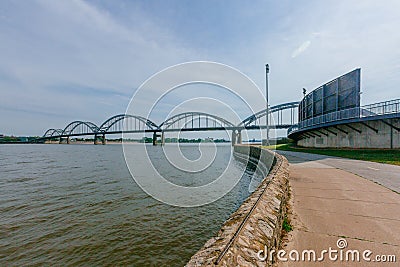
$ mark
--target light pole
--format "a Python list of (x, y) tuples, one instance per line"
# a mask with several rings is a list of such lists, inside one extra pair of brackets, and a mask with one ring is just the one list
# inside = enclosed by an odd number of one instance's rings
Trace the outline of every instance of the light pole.
[(269, 95), (268, 80), (269, 68), (269, 64), (267, 64), (265, 65), (266, 69), (266, 95), (265, 93), (266, 101), (266, 124), (267, 136), (267, 140), (266, 145), (269, 145), (270, 141), (269, 143)]

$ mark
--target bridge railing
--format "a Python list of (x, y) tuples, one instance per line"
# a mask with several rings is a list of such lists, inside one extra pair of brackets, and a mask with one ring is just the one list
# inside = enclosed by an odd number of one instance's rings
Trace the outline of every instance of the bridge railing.
[(306, 128), (333, 122), (350, 119), (369, 117), (376, 116), (391, 114), (400, 113), (400, 99), (399, 99), (371, 104), (355, 108), (347, 109), (334, 112), (322, 115), (305, 120), (300, 122), (296, 125), (294, 125), (288, 129), (288, 135), (289, 135), (295, 132)]

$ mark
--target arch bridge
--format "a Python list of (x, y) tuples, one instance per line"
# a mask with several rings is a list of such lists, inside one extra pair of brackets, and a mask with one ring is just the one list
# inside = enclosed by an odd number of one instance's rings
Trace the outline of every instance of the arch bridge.
[[(268, 111), (264, 109), (248, 117), (237, 125), (217, 115), (201, 112), (186, 112), (174, 115), (168, 118), (159, 125), (148, 119), (140, 116), (129, 114), (119, 114), (111, 117), (106, 120), (99, 126), (91, 122), (85, 121), (74, 121), (70, 123), (63, 129), (48, 129), (43, 136), (37, 139), (36, 141), (56, 140), (60, 143), (65, 143), (70, 144), (70, 137), (87, 136), (94, 136), (94, 144), (102, 143), (106, 144), (106, 135), (112, 134), (133, 133), (153, 133), (153, 144), (157, 144), (157, 137), (161, 137), (161, 143), (165, 143), (164, 132), (171, 132), (191, 131), (195, 132), (202, 131), (232, 131), (232, 144), (241, 143), (241, 130), (250, 130), (271, 128), (280, 129), (286, 129), (296, 124), (296, 110), (299, 104), (298, 102), (291, 102), (270, 107)], [(262, 124), (261, 119), (266, 117), (268, 112), (270, 121), (277, 122), (269, 126)], [(289, 110), (290, 114), (285, 117), (282, 115)], [(273, 120), (274, 116), (278, 119)]]

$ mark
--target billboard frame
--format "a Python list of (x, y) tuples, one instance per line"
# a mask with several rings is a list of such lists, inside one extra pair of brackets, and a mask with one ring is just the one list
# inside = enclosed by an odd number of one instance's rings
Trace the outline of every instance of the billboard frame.
[(360, 107), (361, 103), (360, 95), (361, 89), (361, 69), (357, 68), (326, 83), (313, 90), (300, 101), (299, 110), (299, 122), (312, 118), (350, 108)]

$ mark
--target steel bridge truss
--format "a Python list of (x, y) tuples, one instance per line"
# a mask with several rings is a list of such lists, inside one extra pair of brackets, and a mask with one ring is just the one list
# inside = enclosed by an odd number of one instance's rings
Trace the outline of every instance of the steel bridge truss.
[(112, 133), (129, 132), (133, 133), (134, 132), (153, 131), (159, 128), (155, 123), (150, 120), (140, 116), (131, 115), (127, 114), (119, 114), (108, 119), (100, 125), (99, 130), (100, 133)]
[(211, 130), (227, 129), (236, 128), (234, 124), (228, 121), (221, 117), (206, 113), (200, 112), (186, 112), (179, 114), (175, 115), (169, 118), (161, 124), (160, 124), (159, 128), (162, 131), (176, 131), (176, 129), (180, 129), (182, 131), (191, 131), (204, 129)]
[[(81, 136), (94, 135), (96, 140), (99, 136), (103, 136), (103, 143), (106, 134), (138, 133), (149, 132), (155, 133), (159, 132), (198, 131), (225, 130), (239, 131), (244, 130), (261, 129), (265, 129), (267, 125), (260, 125), (259, 120), (267, 115), (267, 110), (265, 109), (247, 118), (237, 125), (221, 117), (203, 112), (186, 112), (175, 115), (168, 118), (162, 123), (158, 125), (149, 119), (139, 116), (127, 114), (121, 114), (110, 117), (99, 126), (91, 122), (85, 121), (74, 121), (70, 123), (63, 129), (48, 129), (40, 139), (42, 140), (60, 138), (60, 143), (62, 138), (68, 138), (68, 143), (71, 136)], [(291, 102), (275, 106), (269, 108), (269, 112), (270, 116), (277, 113), (278, 117), (277, 124), (269, 126), (272, 128), (288, 128), (295, 124), (295, 109), (298, 109), (299, 102)], [(282, 111), (290, 110), (291, 118), (290, 122), (283, 123)]]
[(53, 129), (49, 129), (44, 133), (43, 137), (52, 138), (53, 138), (57, 137), (61, 135), (63, 131), (63, 129), (55, 129), (51, 128)]
[[(274, 120), (277, 124), (271, 125), (271, 128), (288, 128), (293, 125), (297, 123), (297, 111), (299, 106), (299, 102), (290, 102), (270, 107), (268, 111), (269, 113), (269, 120), (271, 123), (274, 113), (278, 119)], [(254, 128), (262, 124), (260, 119), (267, 116), (267, 109), (264, 109), (250, 116), (244, 120), (238, 125), (244, 127), (249, 128), (253, 127)], [(290, 123), (284, 123), (284, 119), (283, 112), (286, 110), (290, 111)]]
[(60, 137), (71, 136), (77, 136), (81, 135), (94, 134), (99, 131), (99, 129), (95, 124), (91, 122), (79, 121), (74, 121), (67, 125), (62, 132), (60, 136)]

